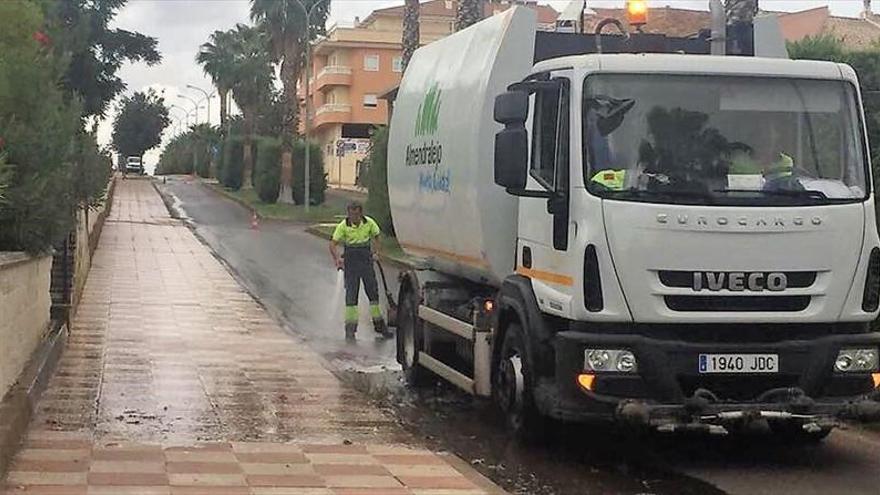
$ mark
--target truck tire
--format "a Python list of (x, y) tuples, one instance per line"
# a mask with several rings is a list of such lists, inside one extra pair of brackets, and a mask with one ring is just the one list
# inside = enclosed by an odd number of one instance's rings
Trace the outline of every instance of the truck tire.
[(403, 369), (405, 380), (409, 386), (420, 387), (431, 384), (432, 374), (418, 364), (418, 353), (424, 349), (423, 342), (423, 325), (417, 314), (417, 305), (414, 294), (410, 291), (406, 291), (401, 294), (398, 312), (397, 343), (398, 356)]
[(501, 347), (501, 352), (493, 374), (493, 399), (503, 413), (508, 426), (519, 440), (533, 441), (542, 436), (546, 423), (534, 404), (532, 366), (525, 347), (525, 336), (519, 323), (511, 323), (506, 329)]

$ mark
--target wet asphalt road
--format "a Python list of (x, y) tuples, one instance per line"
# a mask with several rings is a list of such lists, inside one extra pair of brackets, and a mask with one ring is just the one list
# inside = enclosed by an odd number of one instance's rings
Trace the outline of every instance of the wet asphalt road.
[[(199, 184), (171, 178), (163, 189), (174, 195), (176, 205), (190, 220), (197, 234), (224, 260), (248, 290), (293, 331), (304, 337), (315, 350), (322, 354), (336, 373), (362, 390), (373, 393), (377, 401), (394, 411), (403, 427), (421, 436), (431, 447), (451, 450), (512, 492), (534, 494), (761, 494), (880, 494), (880, 434), (855, 428), (836, 432), (820, 446), (799, 447), (778, 443), (766, 435), (724, 438), (650, 436), (637, 438), (607, 428), (556, 425), (544, 443), (526, 446), (509, 440), (492, 408), (440, 383), (430, 390), (408, 391), (400, 385), (393, 341), (374, 340), (367, 321), (362, 322), (357, 345), (345, 345), (339, 322), (331, 317), (336, 275), (328, 256), (326, 241), (306, 232), (304, 226), (265, 221), (257, 232), (249, 228), (250, 216), (247, 210)], [(393, 268), (388, 279), (397, 279)]]

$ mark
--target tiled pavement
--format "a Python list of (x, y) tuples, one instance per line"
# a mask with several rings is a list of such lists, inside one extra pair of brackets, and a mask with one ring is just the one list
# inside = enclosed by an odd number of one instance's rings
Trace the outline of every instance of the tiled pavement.
[(468, 494), (501, 493), (456, 458), (405, 446), (411, 439), (394, 427), (391, 417), (371, 405), (358, 393), (342, 386), (306, 346), (282, 330), (182, 223), (172, 219), (148, 180), (118, 181), (112, 212), (107, 220), (64, 356), (41, 401), (22, 450), (17, 455), (6, 478), (6, 493), (57, 494), (411, 494)]

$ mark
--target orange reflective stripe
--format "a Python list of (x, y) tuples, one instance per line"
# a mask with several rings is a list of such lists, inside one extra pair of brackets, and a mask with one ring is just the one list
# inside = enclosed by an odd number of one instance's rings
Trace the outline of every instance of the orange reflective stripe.
[(569, 276), (546, 271), (522, 267), (518, 267), (516, 271), (519, 274), (531, 278), (547, 282), (565, 286), (573, 286), (574, 284), (573, 278)]

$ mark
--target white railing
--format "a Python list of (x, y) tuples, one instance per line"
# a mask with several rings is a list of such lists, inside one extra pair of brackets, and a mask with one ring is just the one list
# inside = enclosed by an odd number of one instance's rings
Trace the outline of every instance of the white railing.
[(342, 66), (325, 66), (318, 74), (317, 78), (319, 79), (327, 75), (336, 74), (349, 75), (353, 72), (350, 67)]
[(320, 115), (324, 113), (335, 112), (346, 112), (346, 113), (351, 111), (351, 104), (329, 103), (319, 106), (316, 111), (316, 115)]

